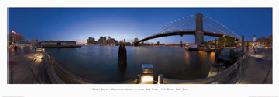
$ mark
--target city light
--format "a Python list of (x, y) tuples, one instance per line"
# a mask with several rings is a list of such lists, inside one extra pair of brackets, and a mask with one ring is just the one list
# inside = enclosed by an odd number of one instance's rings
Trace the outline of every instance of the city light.
[(37, 47), (36, 52), (44, 52), (46, 50), (43, 48), (38, 48)]
[(141, 82), (139, 83), (144, 84), (153, 84), (153, 76), (141, 76)]
[(263, 58), (265, 56), (263, 55), (251, 55), (252, 57), (259, 58)]
[(39, 54), (34, 54), (34, 58), (36, 63), (38, 63), (42, 62), (43, 54), (41, 53), (37, 53)]
[[(48, 33), (43, 33), (37, 36), (34, 33), (28, 34), (39, 29), (33, 29), (29, 31), (18, 30), (22, 33), (16, 32), (10, 28), (9, 39), (9, 49), (12, 54), (8, 54), (14, 63), (21, 64), (27, 61), (32, 62), (31, 66), (36, 65), (44, 69), (45, 67), (40, 65), (47, 62), (50, 58), (52, 63), (56, 63), (58, 68), (61, 63), (61, 68), (54, 70), (64, 70), (64, 66), (68, 65), (65, 70), (69, 68), (69, 72), (84, 77), (84, 82), (89, 81), (89, 83), (107, 83), (111, 82), (116, 83), (121, 83), (125, 80), (134, 81), (126, 83), (147, 84), (170, 84), (182, 82), (184, 83), (190, 80), (196, 80), (196, 78), (205, 80), (209, 77), (217, 77), (226, 83), (236, 82), (232, 79), (240, 80), (237, 78), (227, 78), (226, 74), (221, 74), (220, 78), (216, 74), (220, 72), (224, 72), (232, 66), (237, 67), (239, 62), (238, 59), (246, 54), (246, 50), (245, 43), (247, 43), (247, 49), (255, 50), (253, 55), (249, 56), (251, 62), (255, 62), (259, 58), (270, 61), (272, 53), (272, 49), (263, 49), (265, 46), (272, 47), (272, 34), (266, 38), (261, 35), (261, 39), (256, 41), (256, 37), (253, 41), (249, 41), (249, 35), (243, 35), (243, 39), (247, 39), (240, 42), (236, 42), (238, 37), (229, 29), (230, 23), (223, 22), (227, 25), (224, 25), (209, 16), (209, 18), (204, 18), (202, 13), (198, 13), (197, 15), (185, 16), (178, 15), (158, 22), (156, 26), (144, 27), (140, 30), (129, 26), (123, 27), (127, 25), (133, 25), (133, 23), (112, 21), (113, 28), (107, 22), (101, 23), (95, 23), (102, 26), (92, 25), (94, 29), (82, 29), (91, 33), (84, 34), (64, 33), (58, 33), (64, 36), (50, 37), (56, 35), (57, 30), (47, 30), (52, 28), (46, 28)], [(251, 49), (253, 42), (263, 46)], [(78, 40), (86, 42), (86, 45), (77, 44)], [(249, 69), (255, 67), (260, 63), (250, 63), (253, 64)], [(115, 26), (114, 24), (126, 24), (119, 27)], [(185, 36), (191, 36), (191, 42)], [(61, 78), (66, 82), (70, 82), (65, 78)], [(139, 21), (135, 26), (142, 25)], [(157, 26), (164, 25), (160, 30)], [(77, 79), (80, 84), (83, 80)], [(237, 47), (237, 43), (243, 46)], [(229, 73), (235, 73), (232, 69)], [(161, 73), (167, 76), (157, 75)], [(213, 83), (216, 81), (206, 82), (207, 83)], [(151, 28), (154, 30), (143, 30)], [(77, 26), (76, 31), (80, 31)], [(80, 37), (74, 39), (70, 37)], [(204, 81), (198, 82), (196, 83), (204, 83)], [(65, 13), (66, 16), (72, 16)], [(169, 22), (164, 20), (173, 20)], [(171, 18), (183, 17), (176, 19)], [(27, 25), (30, 26), (38, 26), (36, 25)], [(61, 24), (58, 28), (63, 27)], [(137, 19), (141, 21), (145, 19)], [(148, 24), (148, 20), (147, 22), (142, 24)], [(243, 68), (235, 68), (237, 70)], [(142, 65), (140, 70), (139, 65)], [(88, 69), (83, 69), (88, 66)], [(253, 71), (252, 75), (256, 74)], [(261, 53), (264, 51), (268, 53)], [(269, 63), (262, 63), (268, 65)], [(245, 64), (251, 64), (249, 63), (242, 63)], [(79, 20), (73, 22), (79, 22)], [(214, 38), (216, 40), (210, 40)], [(119, 75), (113, 75), (117, 73)]]

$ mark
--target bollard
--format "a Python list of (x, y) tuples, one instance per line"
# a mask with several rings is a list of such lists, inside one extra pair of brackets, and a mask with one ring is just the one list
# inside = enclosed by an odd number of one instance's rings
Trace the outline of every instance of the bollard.
[(140, 84), (141, 80), (141, 75), (139, 75), (141, 74), (137, 75), (137, 82), (135, 83)]
[(163, 84), (163, 74), (159, 74), (158, 79), (157, 85), (158, 84)]

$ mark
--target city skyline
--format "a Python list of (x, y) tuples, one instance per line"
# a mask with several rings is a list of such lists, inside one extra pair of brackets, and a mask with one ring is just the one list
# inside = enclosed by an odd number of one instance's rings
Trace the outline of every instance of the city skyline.
[[(69, 40), (82, 41), (86, 42), (87, 37), (94, 37), (96, 40), (100, 37), (112, 37), (119, 41), (122, 40), (133, 41), (136, 37), (140, 39), (154, 34), (159, 33), (161, 27), (178, 18), (191, 15), (198, 13), (202, 13), (206, 16), (212, 17), (228, 27), (239, 35), (244, 35), (246, 40), (251, 40), (254, 33), (258, 37), (267, 36), (272, 34), (272, 8), (228, 8), (230, 9), (222, 8), (152, 8), (9, 8), (9, 31), (14, 30), (21, 34), (28, 39), (33, 40), (37, 39), (40, 40)], [(184, 37), (176, 36), (154, 39), (150, 41), (154, 43), (158, 41), (162, 43), (178, 43), (179, 41), (194, 42), (194, 36), (185, 35)]]

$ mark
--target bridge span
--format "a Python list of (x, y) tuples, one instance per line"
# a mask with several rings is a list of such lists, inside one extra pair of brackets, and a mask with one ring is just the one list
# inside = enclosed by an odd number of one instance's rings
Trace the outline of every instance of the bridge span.
[[(138, 43), (141, 42), (146, 41), (157, 38), (162, 37), (174, 36), (179, 35), (181, 36), (186, 35), (195, 35), (195, 31), (172, 31), (174, 32), (169, 32), (157, 34), (152, 36), (149, 36), (139, 41), (137, 41)], [(220, 33), (212, 32), (203, 32), (204, 35), (214, 37), (222, 37), (227, 36), (225, 35)], [(227, 35), (228, 38), (229, 37), (235, 38), (235, 37)], [(238, 38), (235, 39), (238, 40)]]
[[(211, 31), (209, 31), (206, 29), (204, 29), (204, 25), (206, 25), (202, 22), (204, 21), (203, 14), (199, 13), (198, 12), (195, 16), (195, 28), (190, 30), (179, 30), (165, 31), (161, 31), (160, 33), (146, 37), (141, 40), (135, 42), (136, 47), (137, 46), (142, 42), (157, 38), (162, 37), (174, 36), (179, 35), (182, 37), (184, 35), (194, 35), (195, 37), (195, 44), (197, 44), (199, 46), (203, 44), (204, 42), (204, 36), (217, 37), (225, 37), (223, 36), (234, 38), (237, 40), (240, 38), (235, 35), (230, 34), (226, 33), (227, 32), (223, 30), (219, 30), (215, 32)], [(227, 28), (223, 25), (217, 27), (222, 27), (222, 29), (226, 29)], [(178, 23), (180, 24), (175, 26), (184, 25), (183, 23)], [(213, 25), (208, 25), (211, 26)], [(185, 22), (187, 22), (186, 20)]]

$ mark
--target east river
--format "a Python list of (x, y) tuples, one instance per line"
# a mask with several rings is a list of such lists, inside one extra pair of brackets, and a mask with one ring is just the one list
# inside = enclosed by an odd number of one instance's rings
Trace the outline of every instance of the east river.
[(127, 54), (127, 68), (122, 68), (118, 66), (118, 46), (103, 46), (91, 45), (89, 46), (83, 46), (80, 48), (49, 48), (45, 50), (49, 53), (62, 67), (76, 75), (89, 80), (93, 82), (100, 83), (119, 83), (135, 79), (137, 75), (141, 73), (141, 64), (153, 64), (155, 73), (155, 75), (162, 74), (164, 77), (174, 79), (184, 79), (189, 80), (193, 79), (206, 78), (210, 69), (210, 66), (214, 63), (215, 59), (215, 52), (192, 51), (188, 51), (183, 48), (177, 47), (151, 46), (142, 46), (140, 47), (126, 46)]

